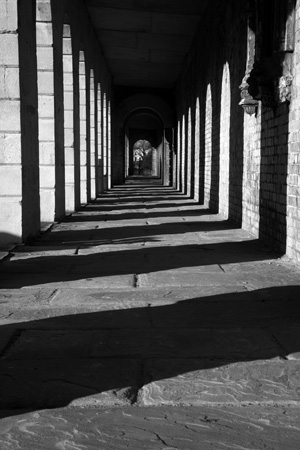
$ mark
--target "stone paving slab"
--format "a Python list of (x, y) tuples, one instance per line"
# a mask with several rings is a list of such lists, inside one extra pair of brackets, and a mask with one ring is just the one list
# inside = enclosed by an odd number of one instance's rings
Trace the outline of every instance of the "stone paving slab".
[(135, 284), (135, 278), (132, 274), (111, 276), (97, 276), (93, 275), (89, 277), (81, 277), (79, 275), (61, 273), (63, 274), (54, 274), (50, 275), (47, 273), (18, 273), (18, 275), (9, 272), (5, 274), (5, 277), (0, 277), (0, 289), (12, 289), (29, 287), (31, 289), (33, 286), (37, 288), (55, 289), (64, 288), (84, 288), (89, 289), (93, 288), (102, 289), (123, 289), (132, 288)]
[(86, 410), (70, 408), (19, 413), (7, 411), (2, 413), (4, 418), (0, 421), (0, 446), (2, 450), (68, 450), (72, 449), (107, 450), (221, 450), (225, 448), (245, 450), (298, 450), (300, 438), (300, 412), (298, 408), (285, 408), (225, 407), (213, 408), (208, 406), (199, 408), (172, 408), (168, 407), (154, 408), (86, 409)]
[[(117, 310), (120, 303), (124, 308), (131, 307), (143, 307), (151, 305), (160, 305), (164, 306), (186, 300), (192, 300), (196, 298), (197, 302), (225, 301), (229, 299), (232, 301), (248, 301), (250, 299), (258, 298), (258, 292), (248, 292), (244, 286), (240, 285), (235, 285), (231, 286), (206, 286), (170, 289), (169, 287), (165, 287), (152, 289), (138, 289), (134, 288), (130, 290), (124, 291), (117, 290), (113, 291), (108, 289), (104, 291), (96, 288), (91, 289), (87, 288), (61, 289), (56, 289), (56, 294), (51, 297), (49, 304), (55, 306), (98, 306), (104, 305), (108, 309), (113, 308), (115, 303)], [(284, 300), (287, 301), (290, 295), (290, 300), (294, 301), (294, 291), (290, 291), (285, 294)], [(260, 291), (262, 296), (264, 293), (270, 301), (273, 295), (268, 291)], [(23, 290), (24, 295), (30, 290)], [(275, 293), (279, 294), (278, 288)]]
[(242, 275), (231, 273), (202, 273), (193, 268), (191, 268), (184, 271), (167, 270), (158, 272), (144, 273), (139, 273), (139, 287), (145, 288), (149, 288), (153, 286), (160, 287), (165, 286), (165, 278), (168, 277), (168, 286), (171, 288), (175, 287), (194, 286), (226, 286), (238, 284), (242, 282), (245, 287), (249, 287), (249, 289), (256, 290), (280, 286), (284, 286), (288, 287), (297, 283), (299, 284), (299, 276), (291, 274), (287, 277), (283, 275), (279, 271), (268, 277), (266, 275), (253, 272), (246, 272)]
[(58, 329), (56, 330), (93, 329), (103, 330), (114, 329), (143, 329), (151, 327), (151, 318), (149, 309), (146, 305), (142, 308), (141, 306), (135, 308), (133, 304), (128, 304), (126, 309), (122, 303), (112, 305), (105, 304), (101, 305), (97, 308), (79, 307), (67, 307), (61, 308), (57, 307), (23, 308), (15, 310), (8, 308), (2, 308), (0, 318), (0, 325), (5, 326), (10, 324), (14, 324), (20, 329)]
[(141, 372), (141, 365), (138, 361), (127, 359), (120, 360), (108, 359), (101, 360), (89, 359), (69, 359), (66, 354), (64, 360), (32, 360), (14, 361), (2, 360), (0, 375), (1, 390), (0, 397), (1, 409), (44, 408), (54, 408), (71, 405), (84, 406), (122, 406), (130, 404), (135, 401)]
[(152, 305), (161, 306), (165, 306), (186, 300), (194, 300), (198, 303), (203, 302), (216, 302), (233, 301), (240, 302), (258, 299), (265, 301), (277, 300), (286, 302), (291, 301), (295, 301), (299, 293), (300, 286), (284, 288), (283, 292), (279, 287), (275, 290), (269, 289), (258, 291), (247, 291), (244, 285), (212, 286), (199, 286), (180, 288), (170, 288), (166, 287), (146, 289), (139, 289), (133, 288), (124, 291), (112, 288), (103, 290), (97, 287), (91, 288), (84, 285), (80, 287), (68, 288), (27, 287), (22, 289), (4, 289), (0, 290), (0, 304), (4, 308), (8, 308), (13, 311), (17, 310), (21, 307), (25, 312), (25, 307), (33, 311), (33, 309), (47, 306), (71, 308), (84, 308), (86, 307), (106, 310), (123, 309), (134, 307), (144, 307)]
[[(192, 357), (226, 359), (241, 361), (251, 359), (268, 359), (281, 355), (281, 350), (271, 338), (267, 332), (261, 329), (169, 329), (145, 329), (141, 331), (121, 329), (117, 330), (80, 330), (82, 329), (25, 330), (21, 333), (18, 339), (5, 355), (6, 358), (19, 360), (34, 359), (45, 359), (122, 357), (149, 358), (158, 357), (163, 358)], [(87, 322), (91, 315), (87, 314)]]
[(138, 403), (144, 406), (166, 405), (173, 406), (183, 405), (188, 406), (201, 406), (205, 404), (220, 404), (224, 403), (237, 405), (248, 404), (269, 404), (273, 406), (277, 404), (292, 404), (300, 406), (300, 362), (280, 361), (255, 361), (231, 363), (222, 362), (217, 360), (203, 360), (169, 359), (161, 360), (155, 359), (146, 361), (144, 373), (149, 380), (139, 392)]
[(0, 378), (2, 390), (1, 397), (1, 408), (51, 408), (71, 405), (84, 407), (97, 406), (120, 406), (137, 402), (137, 406), (171, 406), (236, 405), (269, 405), (273, 407), (279, 405), (300, 406), (300, 361), (255, 361), (231, 363), (225, 361), (215, 360), (168, 358), (147, 360), (144, 365), (139, 360), (115, 358), (95, 359), (58, 359), (44, 360), (40, 358), (36, 360), (15, 361), (11, 360), (2, 360)]
[(196, 269), (195, 271), (177, 272), (171, 270), (169, 271), (164, 271), (153, 273), (140, 273), (138, 279), (138, 284), (140, 288), (160, 287), (164, 287), (166, 276), (168, 280), (168, 286), (171, 288), (176, 287), (205, 286), (232, 286), (237, 283), (240, 284), (241, 280), (237, 277), (229, 274), (219, 273), (199, 273)]
[(38, 308), (42, 305), (46, 305), (50, 303), (52, 298), (55, 297), (57, 290), (53, 288), (47, 289), (48, 288), (43, 289), (37, 288), (33, 288), (29, 289), (0, 289), (0, 305), (5, 308), (12, 308), (27, 307), (34, 306)]
[(14, 260), (25, 258), (34, 258), (44, 256), (50, 256), (48, 257), (63, 255), (73, 255), (76, 253), (76, 249), (70, 249), (63, 246), (46, 246), (34, 245), (30, 246), (24, 245), (18, 245), (11, 253), (11, 259)]

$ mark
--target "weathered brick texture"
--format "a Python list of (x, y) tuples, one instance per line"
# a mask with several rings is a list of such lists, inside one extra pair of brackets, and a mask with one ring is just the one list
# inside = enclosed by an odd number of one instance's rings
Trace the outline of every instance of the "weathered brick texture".
[[(177, 84), (177, 112), (179, 121), (188, 108), (199, 102), (199, 111), (195, 116), (192, 131), (195, 135), (194, 183), (195, 189), (192, 195), (200, 202), (240, 225), (273, 247), (300, 262), (300, 202), (299, 198), (300, 160), (299, 152), (300, 148), (299, 118), (300, 108), (300, 42), (298, 38), (300, 27), (300, 2), (296, 1), (296, 20), (292, 94), (291, 104), (287, 102), (279, 104), (275, 107), (265, 106), (259, 101), (257, 115), (248, 116), (240, 106), (240, 85), (245, 74), (247, 57), (247, 2), (232, 0), (225, 2), (217, 0), (208, 4), (205, 15), (200, 22)], [(186, 189), (187, 184), (182, 172), (181, 181)]]

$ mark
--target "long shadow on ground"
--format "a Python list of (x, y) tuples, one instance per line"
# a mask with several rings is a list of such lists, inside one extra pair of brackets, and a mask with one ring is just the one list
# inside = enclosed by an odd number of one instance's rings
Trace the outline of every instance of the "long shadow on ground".
[[(39, 284), (83, 280), (107, 276), (132, 275), (146, 274), (177, 269), (186, 269), (195, 268), (194, 271), (201, 273), (201, 267), (206, 267), (206, 272), (220, 272), (220, 265), (236, 263), (254, 262), (268, 260), (273, 256), (267, 248), (262, 247), (260, 241), (254, 240), (198, 245), (194, 243), (188, 245), (140, 247), (133, 249), (119, 250), (118, 246), (122, 244), (135, 243), (126, 236), (126, 239), (117, 228), (115, 237), (116, 250), (104, 246), (109, 242), (105, 239), (105, 230), (101, 240), (97, 241), (96, 233), (89, 244), (89, 235), (82, 231), (74, 233), (74, 241), (72, 241), (72, 234), (68, 231), (63, 242), (65, 248), (68, 243), (73, 247), (80, 245), (82, 254), (78, 254), (55, 256), (39, 256), (21, 259), (7, 260), (0, 265), (0, 289), (12, 289)], [(61, 238), (57, 241), (52, 241), (53, 245), (62, 243)], [(87, 254), (83, 254), (85, 246)], [(153, 243), (150, 236), (149, 241)], [(110, 240), (112, 236), (110, 231)]]
[[(27, 408), (31, 410), (66, 406), (77, 400), (92, 397), (91, 404), (107, 402), (107, 392), (116, 404), (124, 402), (134, 403), (143, 385), (193, 373), (200, 390), (197, 394), (199, 398), (216, 395), (225, 385), (224, 398), (228, 397), (234, 402), (242, 398), (262, 399), (285, 398), (299, 400), (299, 375), (300, 361), (285, 361), (288, 355), (299, 352), (300, 320), (299, 286), (286, 286), (247, 292), (234, 293), (197, 298), (166, 305), (153, 304), (130, 307), (127, 300), (127, 309), (89, 312), (91, 301), (102, 303), (108, 300), (105, 293), (87, 293), (83, 290), (78, 313), (68, 314), (67, 306), (63, 311), (57, 304), (41, 310), (27, 311), (31, 318), (35, 313), (41, 320), (22, 321), (0, 327), (1, 340), (7, 344), (2, 346), (0, 379), (1, 385), (1, 409)], [(9, 299), (4, 296), (1, 301), (3, 312), (9, 305)], [(254, 366), (242, 364), (251, 361), (256, 362)], [(17, 320), (18, 312), (16, 311), (13, 320)]]

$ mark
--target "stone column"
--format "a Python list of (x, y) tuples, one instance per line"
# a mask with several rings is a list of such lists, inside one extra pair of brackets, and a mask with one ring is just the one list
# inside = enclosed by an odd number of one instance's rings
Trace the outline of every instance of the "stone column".
[(97, 194), (103, 193), (103, 132), (102, 127), (103, 123), (102, 118), (102, 100), (101, 85), (102, 84), (98, 83), (97, 96)]
[(183, 113), (181, 123), (181, 192), (185, 193), (186, 191), (186, 129), (185, 120), (185, 116)]
[(107, 131), (107, 125), (108, 121), (107, 116), (107, 95), (105, 91), (103, 94), (102, 106), (102, 110), (103, 116), (102, 115), (103, 125), (103, 129), (102, 127), (103, 133), (103, 187), (104, 191), (106, 191), (108, 187), (107, 166), (107, 152), (108, 148)]
[(187, 171), (186, 192), (189, 198), (190, 196), (191, 198), (193, 188), (192, 183), (192, 166), (193, 166), (192, 162), (193, 158), (192, 141), (192, 115), (191, 108), (190, 106), (188, 110), (187, 121), (187, 137), (186, 141), (187, 149)]
[(36, 25), (37, 29), (37, 56), (38, 78), (38, 101), (39, 123), (40, 180), (41, 224), (54, 222), (55, 218), (55, 121), (54, 98), (54, 68), (53, 45), (52, 15), (51, 8), (51, 4), (49, 0), (37, 0), (37, 21)]
[(84, 52), (80, 50), (79, 71), (79, 87), (80, 109), (80, 200), (81, 204), (86, 204), (88, 200), (87, 195), (87, 140), (86, 113), (86, 73)]
[(107, 105), (107, 147), (108, 145), (107, 152), (107, 177), (108, 189), (110, 189), (112, 185), (111, 180), (111, 165), (112, 161), (111, 154), (111, 138), (112, 140), (111, 131), (111, 98), (109, 94)]
[(64, 137), (65, 167), (65, 181), (66, 211), (71, 212), (76, 209), (75, 202), (75, 170), (74, 163), (75, 165), (74, 144), (74, 99), (73, 76), (73, 62), (72, 49), (71, 30), (68, 24), (64, 25), (63, 40), (63, 61), (64, 83), (64, 124), (65, 128)]
[(64, 13), (64, 0), (58, 1), (51, 1), (53, 32), (53, 46), (54, 68), (54, 109), (55, 131), (55, 220), (59, 220), (65, 216), (66, 207), (65, 196), (65, 164), (64, 141), (64, 93), (63, 70), (63, 35)]
[(95, 147), (96, 143), (95, 126), (95, 83), (94, 72), (92, 69), (90, 72), (90, 196), (93, 201), (96, 197), (96, 151)]
[(39, 172), (37, 100), (37, 78), (35, 24), (35, 0), (0, 0), (0, 180), (0, 245), (19, 242), (37, 234), (40, 226), (39, 193)]
[(182, 190), (181, 189), (181, 161), (182, 157), (181, 140), (181, 122), (179, 119), (177, 122), (177, 155), (176, 159), (177, 163), (176, 172), (176, 177), (177, 181), (176, 186), (178, 191)]

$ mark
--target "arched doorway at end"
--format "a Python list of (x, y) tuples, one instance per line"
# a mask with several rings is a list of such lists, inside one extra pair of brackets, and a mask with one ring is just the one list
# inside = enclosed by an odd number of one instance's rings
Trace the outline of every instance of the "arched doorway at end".
[(125, 129), (126, 138), (125, 159), (125, 178), (152, 178), (161, 179), (161, 174), (163, 161), (164, 141), (164, 127), (161, 119), (156, 112), (149, 109), (144, 108), (132, 112), (127, 119)]

